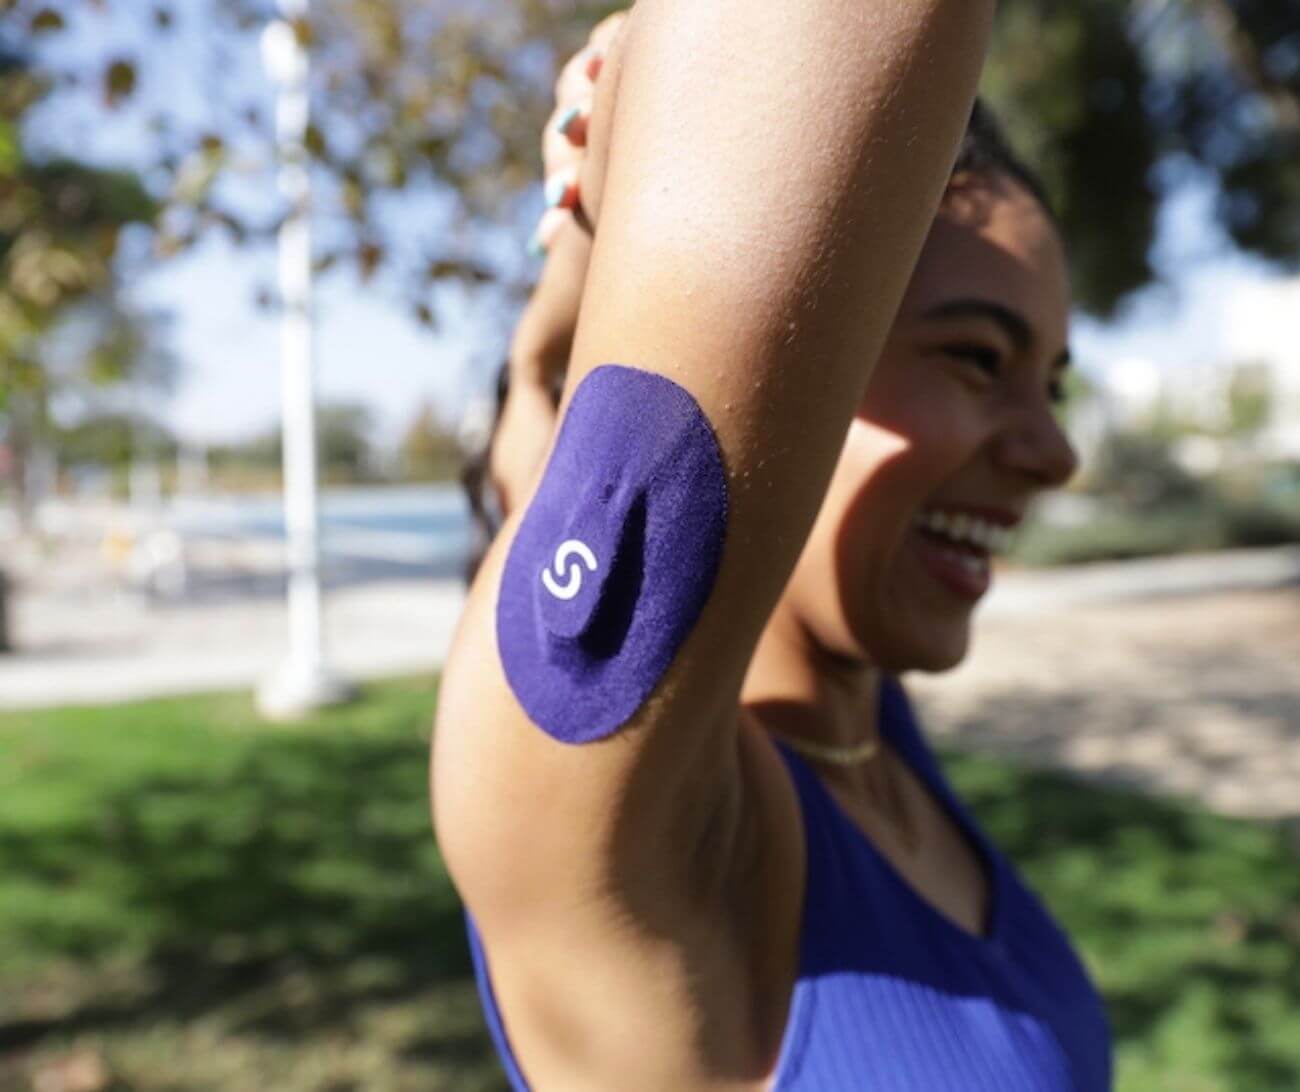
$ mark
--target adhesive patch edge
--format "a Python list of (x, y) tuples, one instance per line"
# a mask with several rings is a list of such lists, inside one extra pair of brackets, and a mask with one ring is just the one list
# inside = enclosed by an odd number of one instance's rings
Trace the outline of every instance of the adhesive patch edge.
[(728, 496), (722, 454), (710, 422), (690, 392), (665, 376), (616, 363), (595, 367), (575, 389), (548, 465), (507, 555), (497, 599), (496, 638), (507, 681), (526, 714), (547, 734), (563, 743), (589, 743), (612, 736), (644, 704), (691, 633), (714, 587), (727, 532)]

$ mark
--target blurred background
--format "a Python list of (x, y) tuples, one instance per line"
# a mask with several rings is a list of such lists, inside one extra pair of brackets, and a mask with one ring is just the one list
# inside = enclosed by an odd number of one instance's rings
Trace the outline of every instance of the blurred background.
[[(473, 528), (457, 477), (490, 429), (495, 375), (537, 266), (524, 247), (542, 209), (539, 138), (558, 68), (614, 4), (541, 0), (0, 0), (0, 1090), (213, 1089), (502, 1089), (481, 1025), (456, 905), (429, 833), (424, 764), (438, 669), (457, 618)], [(1077, 939), (1111, 1006), (1122, 1091), (1300, 1088), (1300, 209), (1300, 3), (1295, 0), (1003, 0), (985, 91), (1028, 161), (1042, 169), (1066, 230), (1075, 274), (1074, 377), (1064, 413), (1084, 466), (1073, 486), (1039, 509), (1005, 562), (967, 665), (913, 687), (960, 787)], [(293, 719), (271, 697), (286, 676), (305, 680)], [(297, 507), (284, 516), (285, 427)], [(314, 404), (315, 458), (301, 446), (308, 402)]]

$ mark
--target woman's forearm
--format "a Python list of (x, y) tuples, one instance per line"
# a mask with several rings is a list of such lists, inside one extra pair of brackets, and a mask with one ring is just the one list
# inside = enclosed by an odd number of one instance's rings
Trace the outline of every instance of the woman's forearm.
[(488, 462), (489, 476), (503, 514), (509, 515), (531, 488), (542, 468), (557, 420), (556, 403), (568, 367), (591, 248), (590, 235), (572, 221), (559, 231), (552, 243), (539, 281), (522, 313), (512, 339), (508, 363), (509, 373), (508, 392), (491, 444)]
[(512, 339), (510, 354), (511, 382), (531, 382), (548, 389), (561, 382), (569, 362), (591, 250), (591, 236), (575, 223), (570, 223), (559, 232), (552, 243), (538, 283), (521, 316)]

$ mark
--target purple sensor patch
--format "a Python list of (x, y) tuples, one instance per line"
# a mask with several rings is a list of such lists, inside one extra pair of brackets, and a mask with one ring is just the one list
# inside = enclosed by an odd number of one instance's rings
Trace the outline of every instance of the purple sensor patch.
[(512, 544), (503, 572), (496, 617), (497, 640), (508, 682), (525, 711), (537, 725), (560, 742), (583, 743), (608, 737), (627, 721), (653, 691), (696, 622), (713, 587), (723, 549), (727, 519), (727, 487), (720, 449), (708, 420), (689, 391), (661, 375), (613, 364), (595, 368), (575, 390), (548, 466)]

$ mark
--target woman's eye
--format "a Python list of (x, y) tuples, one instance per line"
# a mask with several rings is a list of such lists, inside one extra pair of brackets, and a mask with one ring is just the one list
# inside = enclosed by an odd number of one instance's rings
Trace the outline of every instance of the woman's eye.
[(996, 377), (999, 372), (1001, 360), (997, 350), (983, 346), (962, 344), (946, 346), (944, 350), (945, 354), (954, 359), (969, 363), (991, 377)]

